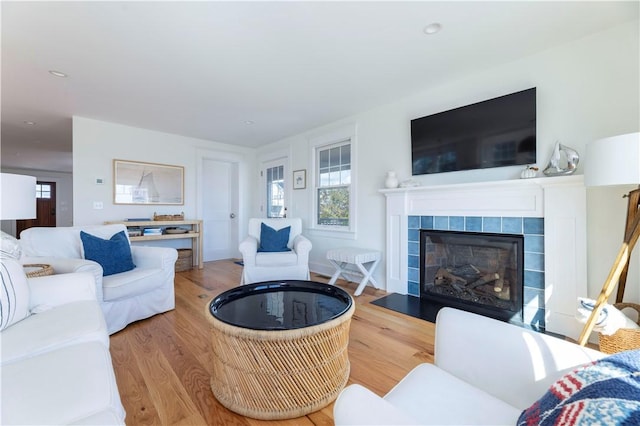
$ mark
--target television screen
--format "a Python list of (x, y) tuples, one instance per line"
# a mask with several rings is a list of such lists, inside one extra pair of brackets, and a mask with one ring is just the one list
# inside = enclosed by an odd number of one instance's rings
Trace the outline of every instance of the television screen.
[(517, 165), (535, 164), (536, 160), (536, 88), (526, 90), (443, 112), (411, 120), (412, 174), (417, 175)]

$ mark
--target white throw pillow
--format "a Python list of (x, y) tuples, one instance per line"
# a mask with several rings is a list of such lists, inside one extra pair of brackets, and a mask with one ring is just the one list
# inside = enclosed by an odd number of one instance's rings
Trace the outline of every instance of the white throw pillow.
[(26, 276), (21, 264), (12, 259), (2, 258), (1, 261), (0, 273), (2, 286), (0, 289), (0, 331), (15, 323), (29, 316), (29, 304), (30, 294)]

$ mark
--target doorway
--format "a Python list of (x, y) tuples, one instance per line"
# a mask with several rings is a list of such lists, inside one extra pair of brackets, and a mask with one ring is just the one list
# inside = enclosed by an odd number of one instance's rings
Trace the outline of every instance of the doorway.
[(285, 177), (287, 172), (286, 165), (286, 158), (278, 158), (280, 159), (262, 162), (261, 173), (261, 211), (264, 217), (271, 218), (287, 218), (287, 190)]
[(203, 258), (204, 262), (237, 257), (238, 245), (239, 173), (239, 162), (222, 159), (202, 158), (201, 190), (203, 231)]
[(51, 182), (37, 181), (36, 186), (36, 207), (37, 215), (35, 219), (17, 220), (16, 223), (16, 236), (19, 236), (23, 230), (33, 227), (56, 227), (56, 182)]

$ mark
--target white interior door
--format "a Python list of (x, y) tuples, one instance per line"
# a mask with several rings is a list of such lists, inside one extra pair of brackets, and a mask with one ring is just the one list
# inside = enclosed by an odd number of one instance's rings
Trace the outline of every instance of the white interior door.
[(204, 238), (203, 239), (203, 261), (209, 261), (232, 258), (237, 254), (238, 236), (238, 167), (237, 163), (221, 160), (203, 159), (202, 175), (203, 181), (201, 186), (202, 190), (203, 209), (202, 213)]

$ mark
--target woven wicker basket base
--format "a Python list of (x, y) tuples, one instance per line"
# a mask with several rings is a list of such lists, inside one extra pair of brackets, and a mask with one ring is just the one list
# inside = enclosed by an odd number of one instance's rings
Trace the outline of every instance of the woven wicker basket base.
[[(599, 345), (600, 351), (608, 354), (612, 354), (628, 350), (636, 349), (640, 348), (640, 329), (626, 329), (622, 328), (612, 335), (599, 334)], [(620, 310), (627, 308), (632, 308), (639, 313), (638, 322), (640, 326), (640, 305), (633, 303), (617, 303), (613, 306)]]
[[(281, 398), (277, 401), (273, 401), (273, 407), (256, 407), (251, 404), (247, 404), (246, 398), (228, 398), (231, 394), (227, 391), (220, 391), (222, 384), (213, 377), (211, 379), (211, 386), (212, 392), (218, 401), (224, 406), (230, 410), (244, 416), (262, 420), (279, 420), (297, 418), (319, 410), (325, 407), (335, 400), (348, 381), (350, 370), (349, 364), (348, 364), (342, 381), (333, 392), (326, 394), (323, 398), (314, 400), (307, 401), (306, 405), (298, 405), (294, 397), (290, 402), (291, 406), (287, 408), (283, 406), (283, 399)], [(263, 395), (264, 401), (274, 398), (272, 394), (269, 398)], [(304, 389), (299, 389), (298, 392), (304, 392)]]
[(340, 317), (323, 324), (295, 330), (273, 331), (249, 330), (220, 322), (207, 313), (212, 326), (213, 371), (211, 381), (212, 392), (218, 401), (227, 408), (241, 415), (262, 420), (274, 420), (300, 417), (325, 407), (335, 399), (346, 384), (350, 373), (348, 346), (350, 320), (355, 308), (353, 307)]
[(177, 249), (178, 253), (178, 258), (175, 264), (175, 271), (180, 272), (189, 270), (193, 269), (193, 262), (192, 258), (193, 249)]

